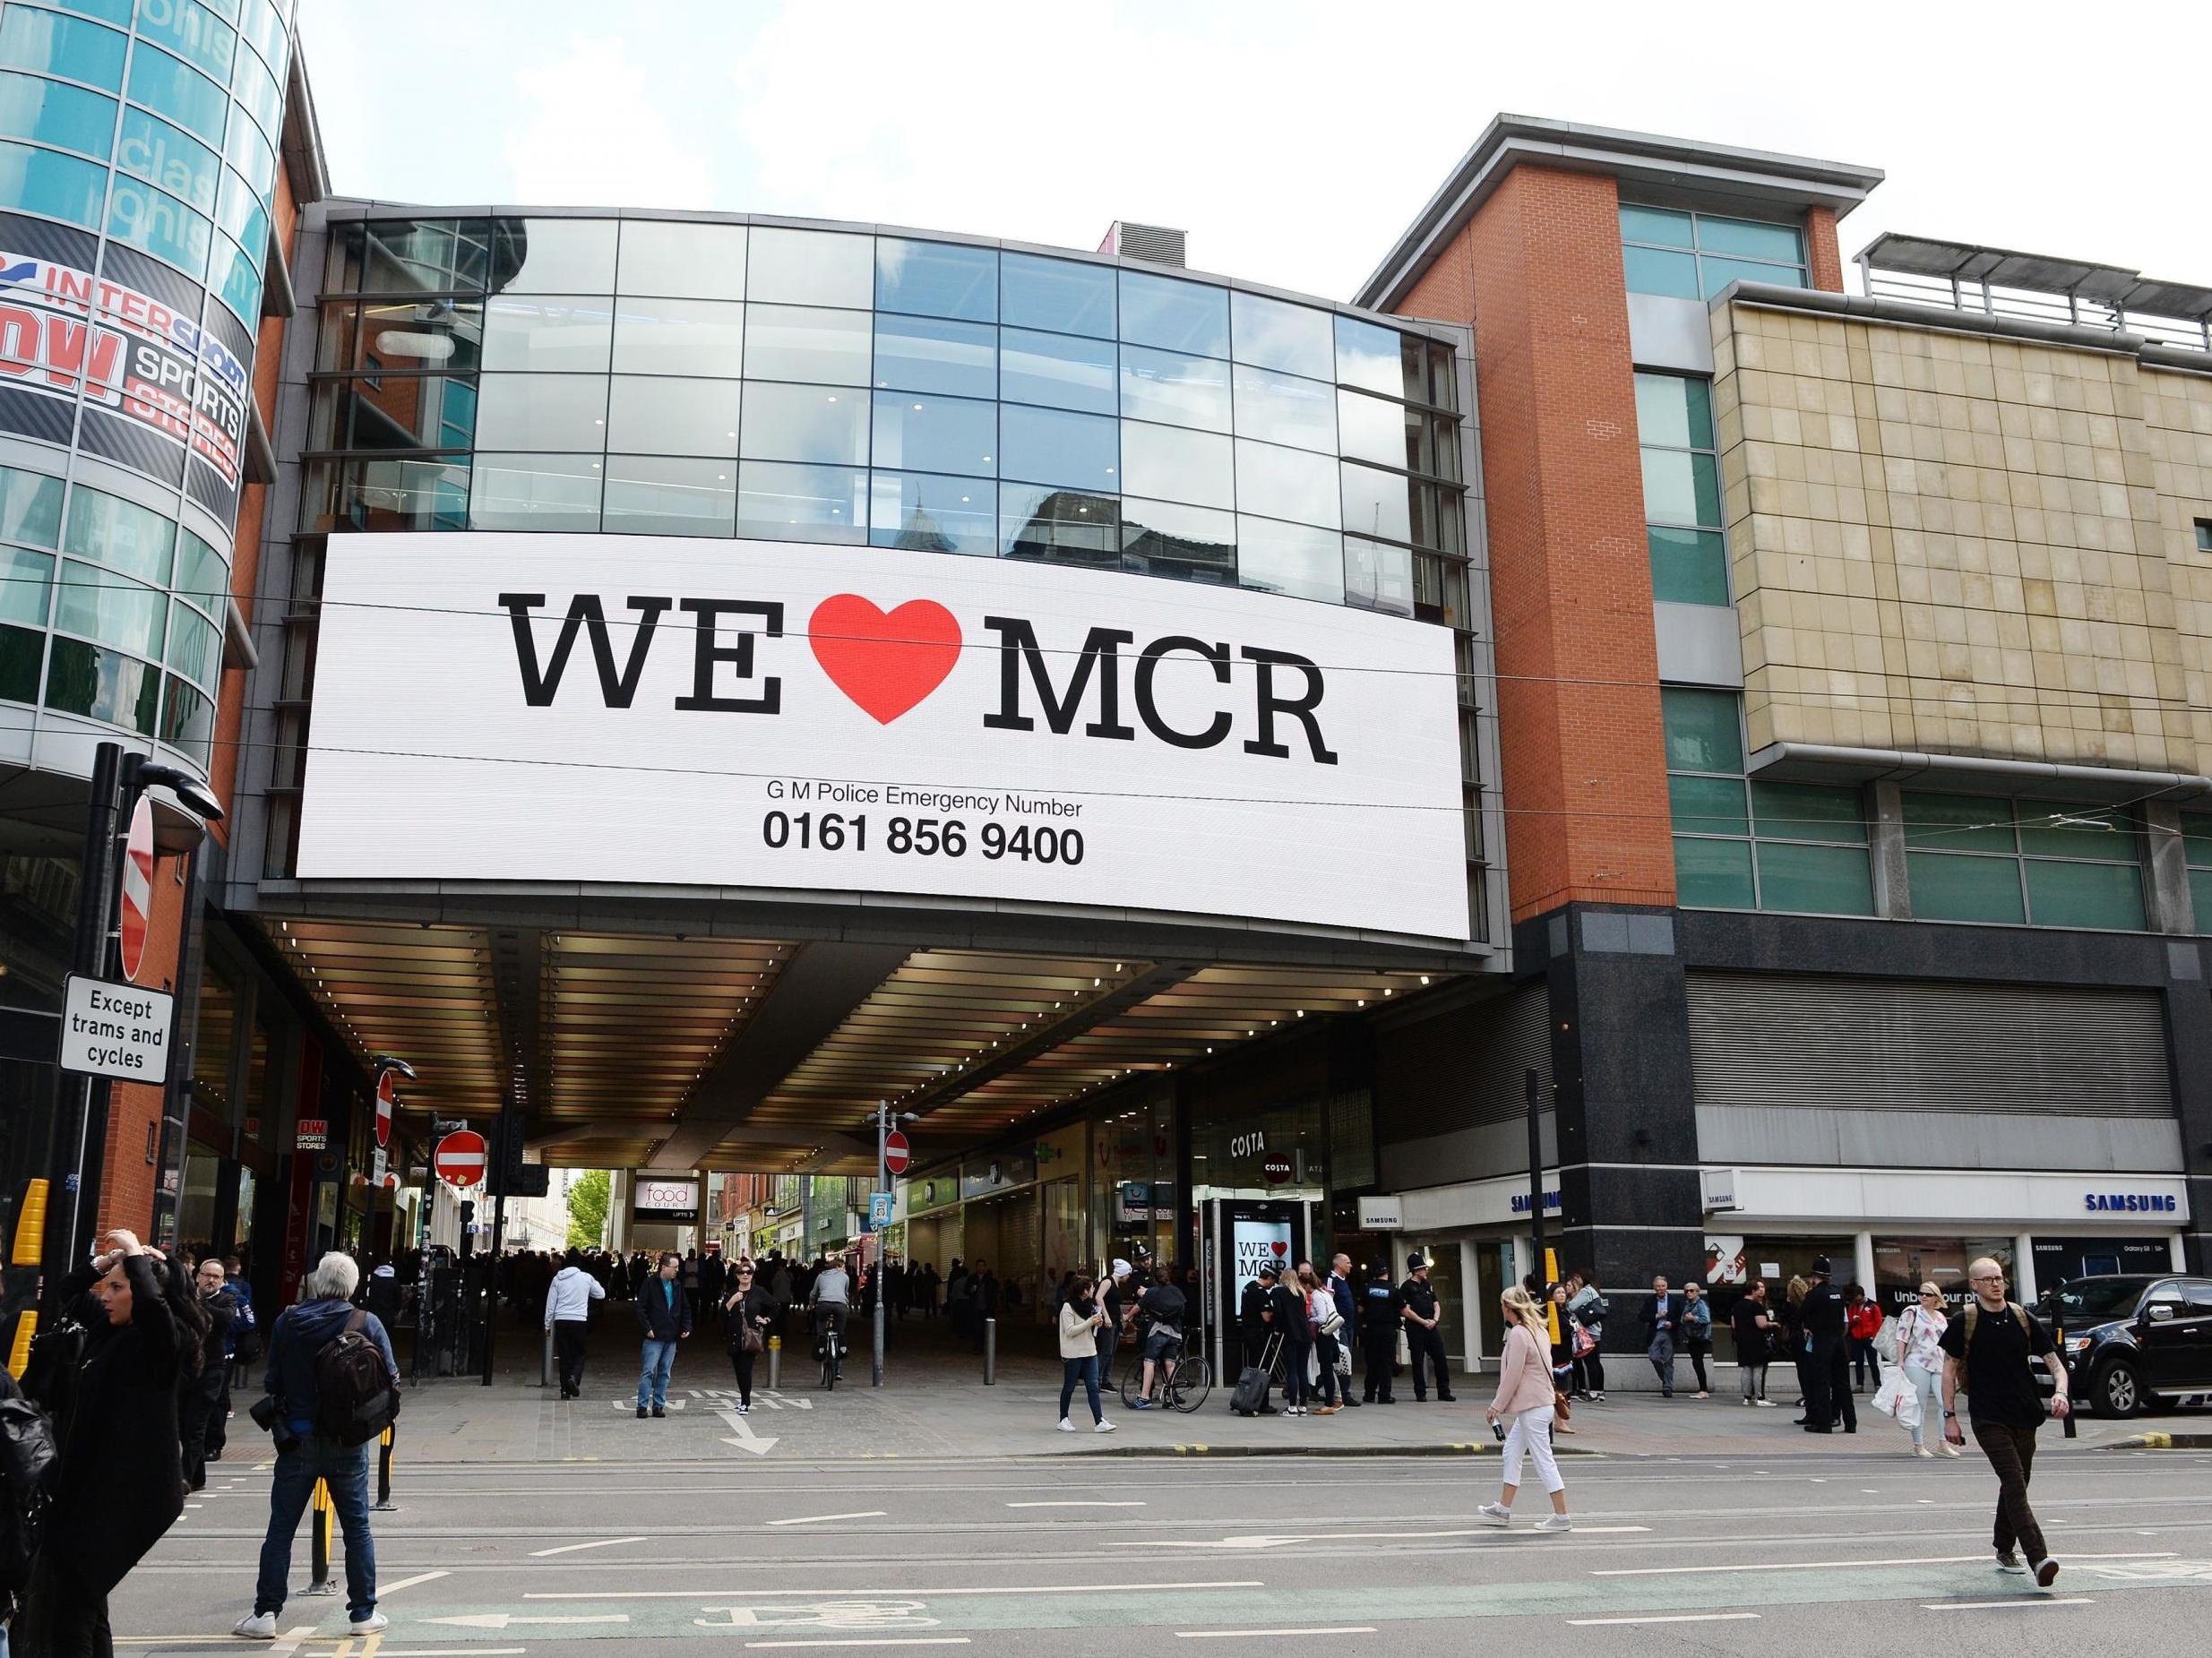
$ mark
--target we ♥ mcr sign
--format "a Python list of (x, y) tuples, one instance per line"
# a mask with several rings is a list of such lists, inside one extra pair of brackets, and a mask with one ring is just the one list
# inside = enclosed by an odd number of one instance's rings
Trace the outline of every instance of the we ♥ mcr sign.
[(1123, 573), (896, 549), (609, 535), (472, 533), (334, 537), (328, 555), (297, 872), (302, 879), (589, 883), (931, 895), (1268, 919), (1460, 941), (1469, 925), (1451, 636), (1443, 627), (1312, 601)]

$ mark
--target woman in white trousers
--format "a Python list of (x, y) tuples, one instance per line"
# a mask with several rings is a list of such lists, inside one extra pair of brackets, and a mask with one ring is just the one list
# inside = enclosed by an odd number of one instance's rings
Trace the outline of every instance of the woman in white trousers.
[(1533, 1458), (1554, 1511), (1535, 1525), (1538, 1532), (1554, 1533), (1571, 1530), (1563, 1479), (1558, 1471), (1551, 1442), (1555, 1392), (1549, 1354), (1549, 1335), (1540, 1310), (1524, 1287), (1513, 1284), (1500, 1296), (1507, 1333), (1497, 1393), (1485, 1413), (1491, 1422), (1506, 1422), (1501, 1499), (1476, 1510), (1482, 1518), (1493, 1525), (1510, 1525), (1525, 1456)]
[(1940, 1455), (1957, 1456), (1960, 1452), (1943, 1439), (1939, 1389), (1944, 1358), (1940, 1344), (1948, 1322), (1941, 1293), (1935, 1283), (1926, 1282), (1920, 1286), (1916, 1303), (1898, 1315), (1898, 1355), (1906, 1376), (1915, 1390), (1920, 1409), (1918, 1421), (1910, 1428), (1914, 1456), (1926, 1459)]

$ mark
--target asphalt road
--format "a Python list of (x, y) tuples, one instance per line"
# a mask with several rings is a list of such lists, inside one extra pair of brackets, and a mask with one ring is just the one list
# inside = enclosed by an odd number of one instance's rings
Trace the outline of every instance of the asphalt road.
[[(567, 1462), (406, 1470), (397, 1514), (374, 1516), (385, 1635), (345, 1640), (343, 1600), (306, 1597), (306, 1534), (297, 1548), (279, 1658), (594, 1658), (590, 1642), (627, 1639), (653, 1653), (959, 1647), (1020, 1654), (1180, 1653), (1188, 1640), (1234, 1639), (1237, 1651), (1442, 1654), (1497, 1642), (1521, 1656), (1937, 1648), (1951, 1658), (2061, 1643), (2088, 1652), (2189, 1652), (2212, 1602), (2212, 1456), (2183, 1451), (2053, 1453), (2036, 1473), (2036, 1506), (2064, 1569), (2048, 1594), (1991, 1568), (1988, 1530), (1995, 1482), (1981, 1461), (1872, 1460), (1810, 1448), (1754, 1459), (1579, 1457), (1563, 1464), (1578, 1528), (1562, 1537), (1528, 1531), (1545, 1504), (1526, 1490), (1515, 1529), (1501, 1533), (1474, 1517), (1499, 1478), (1494, 1458), (999, 1459), (986, 1463)], [(224, 1633), (248, 1605), (266, 1508), (266, 1470), (234, 1461), (211, 1467), (210, 1490), (111, 1602), (118, 1647), (133, 1654), (246, 1649)]]

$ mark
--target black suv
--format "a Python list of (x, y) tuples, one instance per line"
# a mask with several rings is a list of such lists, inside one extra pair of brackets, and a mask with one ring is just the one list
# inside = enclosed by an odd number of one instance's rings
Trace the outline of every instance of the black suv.
[(2064, 1333), (2063, 1348), (2074, 1396), (2103, 1415), (2126, 1418), (2144, 1409), (2171, 1409), (2190, 1396), (2212, 1392), (2212, 1278), (2172, 1276), (2100, 1275), (2068, 1281), (2041, 1298), (2037, 1310)]

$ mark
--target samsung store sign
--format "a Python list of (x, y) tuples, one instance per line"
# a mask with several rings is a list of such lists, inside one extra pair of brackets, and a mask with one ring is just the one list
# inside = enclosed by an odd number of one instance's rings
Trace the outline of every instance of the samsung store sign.
[(2148, 1191), (2091, 1191), (2084, 1194), (2084, 1210), (2090, 1213), (2175, 1214), (2179, 1213), (2179, 1199), (2176, 1194)]
[(1310, 601), (1116, 573), (892, 549), (607, 535), (480, 534), (333, 537), (328, 557), (297, 872), (302, 879), (649, 883), (928, 894), (1263, 918), (1458, 940), (1469, 929), (1451, 638), (1447, 628)]

